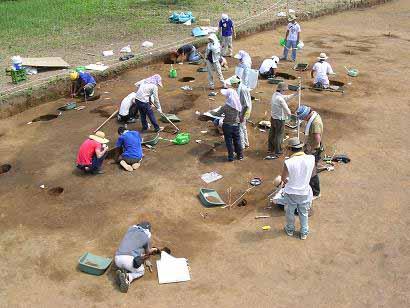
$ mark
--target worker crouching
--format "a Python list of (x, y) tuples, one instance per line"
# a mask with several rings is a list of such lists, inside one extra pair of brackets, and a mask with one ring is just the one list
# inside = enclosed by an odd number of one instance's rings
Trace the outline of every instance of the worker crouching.
[(72, 95), (76, 96), (85, 97), (85, 99), (92, 97), (94, 94), (96, 83), (95, 79), (89, 73), (85, 72), (71, 72), (70, 75), (70, 79), (71, 79), (73, 83), (72, 88)]

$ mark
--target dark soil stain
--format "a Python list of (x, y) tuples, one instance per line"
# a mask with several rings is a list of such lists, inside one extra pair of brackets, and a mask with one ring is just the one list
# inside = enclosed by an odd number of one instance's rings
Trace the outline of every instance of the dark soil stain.
[(317, 41), (312, 41), (312, 46), (316, 47), (314, 48), (328, 49), (332, 49), (333, 47), (329, 45), (326, 45), (326, 42), (324, 42), (321, 40), (315, 40)]
[(200, 97), (200, 95), (194, 94), (187, 94), (183, 93), (170, 98), (172, 99), (171, 100), (168, 104), (169, 106), (168, 113), (176, 114), (181, 111), (190, 109), (194, 106), (194, 102)]
[(36, 118), (32, 120), (32, 122), (49, 121), (54, 119), (58, 117), (58, 115), (52, 114), (46, 114), (48, 115), (43, 115)]
[(346, 83), (334, 80), (329, 80), (329, 84), (333, 86), (336, 86), (343, 87), (345, 84)]
[(183, 77), (178, 80), (181, 82), (191, 82), (195, 80), (195, 78), (193, 77)]
[(0, 174), (6, 173), (9, 172), (12, 167), (10, 164), (4, 164), (0, 166)]
[(64, 191), (64, 188), (62, 187), (57, 186), (57, 187), (50, 188), (48, 191), (48, 194), (52, 196), (57, 196), (61, 195)]
[(347, 55), (356, 55), (357, 53), (350, 49), (351, 50), (345, 50), (341, 51), (342, 54)]
[(105, 106), (100, 106), (94, 109), (90, 110), (90, 113), (97, 113), (102, 117), (106, 118), (108, 117), (115, 111), (117, 107), (112, 105), (103, 105)]
[(296, 78), (295, 76), (285, 73), (278, 73), (277, 72), (276, 77), (280, 77), (288, 80), (295, 80)]

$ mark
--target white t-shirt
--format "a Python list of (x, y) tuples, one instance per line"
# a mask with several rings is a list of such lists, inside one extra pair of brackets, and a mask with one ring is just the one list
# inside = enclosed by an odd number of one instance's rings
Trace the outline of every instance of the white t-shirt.
[(288, 194), (303, 195), (310, 195), (312, 192), (311, 188), (309, 184), (311, 177), (315, 164), (315, 157), (312, 155), (308, 155), (304, 154), (299, 156), (294, 156), (284, 161), (288, 171), (289, 175), (289, 179), (284, 188), (284, 192)]
[(127, 116), (129, 114), (129, 110), (136, 97), (136, 93), (135, 92), (131, 92), (130, 94), (123, 99), (120, 105), (119, 114), (119, 115), (123, 116)]
[(320, 82), (325, 85), (329, 85), (329, 80), (327, 75), (329, 74), (333, 74), (334, 73), (329, 63), (325, 61), (321, 62), (316, 62), (313, 67), (312, 70), (315, 71), (315, 76), (314, 83)]
[(279, 58), (277, 57), (273, 58), (275, 59), (265, 59), (262, 63), (259, 70), (260, 73), (263, 74), (267, 73), (272, 68), (276, 69), (277, 67), (277, 63), (279, 62)]
[(301, 29), (299, 24), (298, 23), (292, 24), (294, 23), (289, 23), (287, 27), (287, 29), (289, 32), (287, 39), (287, 40), (292, 41), (297, 41), (299, 31), (300, 33), (301, 31)]

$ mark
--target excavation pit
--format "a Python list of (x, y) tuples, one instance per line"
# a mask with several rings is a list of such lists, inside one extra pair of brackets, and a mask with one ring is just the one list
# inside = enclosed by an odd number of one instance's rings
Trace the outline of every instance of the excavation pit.
[(0, 166), (0, 174), (3, 174), (9, 172), (12, 167), (10, 164), (4, 164)]
[(295, 76), (285, 73), (276, 73), (275, 75), (276, 77), (280, 77), (287, 80), (295, 80), (296, 78)]
[(193, 77), (182, 77), (184, 78), (180, 78), (179, 81), (182, 82), (191, 82), (195, 81), (195, 78)]
[(57, 186), (57, 187), (50, 188), (48, 191), (48, 194), (52, 196), (57, 196), (61, 195), (64, 191), (64, 188), (62, 187)]
[(39, 122), (46, 121), (50, 121), (58, 117), (58, 115), (52, 114), (46, 114), (48, 115), (43, 115), (36, 118), (31, 121), (34, 122)]

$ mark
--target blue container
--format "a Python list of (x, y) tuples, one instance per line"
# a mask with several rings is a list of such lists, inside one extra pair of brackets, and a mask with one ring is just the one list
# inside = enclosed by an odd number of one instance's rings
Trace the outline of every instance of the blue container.
[(94, 275), (102, 275), (110, 265), (112, 261), (112, 259), (111, 258), (107, 258), (94, 255), (88, 252), (79, 258), (79, 269), (84, 272)]

